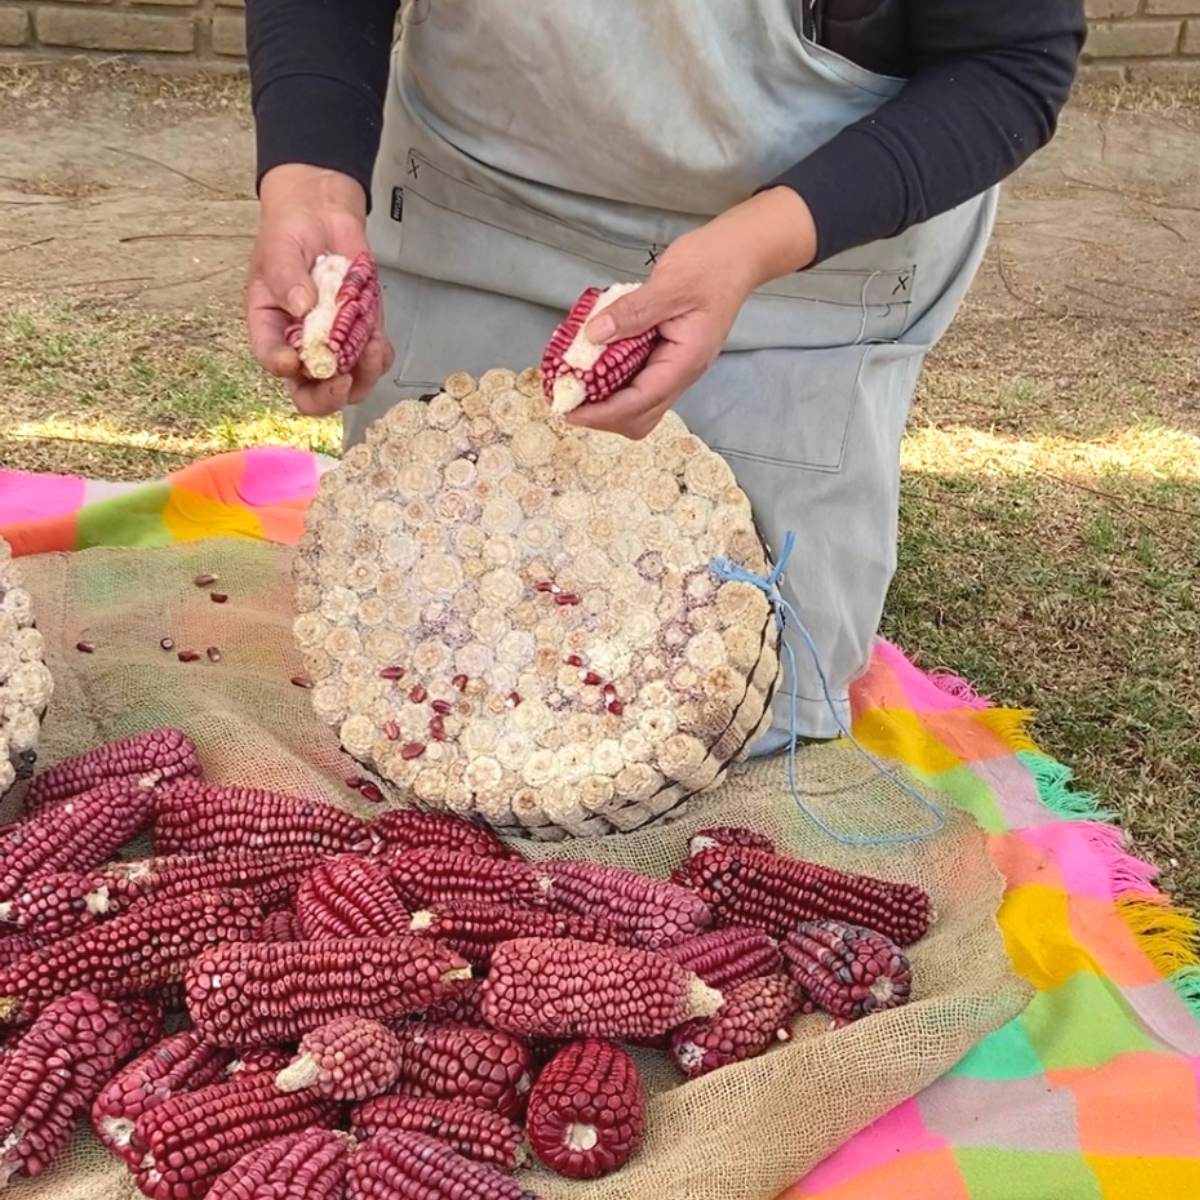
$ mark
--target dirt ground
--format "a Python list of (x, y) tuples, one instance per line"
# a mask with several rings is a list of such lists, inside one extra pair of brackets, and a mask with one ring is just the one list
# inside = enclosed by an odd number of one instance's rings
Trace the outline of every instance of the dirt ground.
[[(31, 72), (0, 92), (0, 280), (8, 291), (107, 301), (135, 300), (161, 308), (238, 302), (244, 263), (254, 228), (253, 141), (249, 114), (238, 84), (217, 84), (210, 90), (179, 85), (164, 96), (141, 88), (62, 88), (56, 79)], [(973, 313), (994, 320), (1046, 316), (1144, 323), (1172, 322), (1200, 306), (1200, 172), (1196, 114), (1183, 108), (1172, 111), (1106, 110), (1101, 100), (1070, 106), (1052, 145), (1023, 168), (1007, 187), (991, 252), (972, 296)]]

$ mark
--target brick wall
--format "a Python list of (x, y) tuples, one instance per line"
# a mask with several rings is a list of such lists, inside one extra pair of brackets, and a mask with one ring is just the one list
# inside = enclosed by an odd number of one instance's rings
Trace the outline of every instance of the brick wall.
[[(244, 52), (243, 0), (0, 0), (0, 58), (40, 60), (83, 53), (98, 57), (120, 53), (151, 62), (185, 68), (198, 66), (239, 69)], [(1103, 81), (1136, 80), (1162, 82), (1181, 80), (1200, 82), (1200, 0), (1085, 0), (1091, 27), (1082, 76)]]
[(1200, 0), (1084, 0), (1090, 21), (1090, 31), (1084, 57), (1083, 76), (1115, 83), (1125, 79), (1154, 82), (1188, 81), (1200, 83)]
[(0, 0), (0, 47), (5, 48), (5, 59), (44, 61), (53, 57), (86, 54), (99, 58), (125, 53), (137, 59), (187, 68), (201, 66), (240, 69), (244, 55), (244, 33), (243, 0), (30, 0)]

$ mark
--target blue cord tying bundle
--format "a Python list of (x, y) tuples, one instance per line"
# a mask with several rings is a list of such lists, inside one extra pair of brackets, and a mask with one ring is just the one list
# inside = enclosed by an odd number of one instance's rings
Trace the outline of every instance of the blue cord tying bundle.
[[(790, 530), (785, 536), (780, 554), (768, 576), (760, 576), (724, 559), (713, 559), (709, 566), (722, 582), (741, 582), (750, 584), (764, 593), (774, 613), (792, 685), (789, 723), (788, 778), (790, 792), (799, 809), (829, 837), (841, 844), (855, 846), (879, 846), (909, 844), (933, 837), (945, 828), (945, 813), (935, 804), (897, 776), (861, 745), (844, 723), (835, 705), (815, 642), (796, 612), (780, 592), (779, 583), (795, 546), (795, 535)], [(798, 676), (795, 653), (783, 634), (788, 623), (795, 627), (810, 653), (828, 706), (838, 728), (862, 756), (881, 774), (910, 796), (936, 820), (932, 828), (914, 833), (876, 836), (840, 834), (823, 821), (801, 798), (796, 783), (796, 750), (799, 737), (797, 703)]]

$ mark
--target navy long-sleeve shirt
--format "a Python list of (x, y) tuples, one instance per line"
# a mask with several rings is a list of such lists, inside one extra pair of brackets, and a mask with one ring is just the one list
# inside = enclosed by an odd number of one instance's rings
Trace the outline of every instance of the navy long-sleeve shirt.
[[(810, 206), (818, 234), (818, 260), (899, 232), (949, 209), (1001, 181), (1050, 140), (1070, 90), (1086, 32), (1082, 0), (801, 0), (807, 32), (823, 45), (868, 68), (908, 80), (898, 95), (766, 184), (794, 187)], [(358, 179), (367, 193), (379, 144), (392, 38), (399, 0), (246, 0), (249, 62), (256, 122), (259, 178), (277, 164), (300, 162), (337, 170)]]

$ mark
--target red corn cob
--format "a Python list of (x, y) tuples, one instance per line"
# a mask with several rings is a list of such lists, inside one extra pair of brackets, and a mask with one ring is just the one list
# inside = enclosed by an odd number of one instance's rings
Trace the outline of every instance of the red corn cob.
[(690, 1022), (676, 1030), (671, 1037), (671, 1053), (686, 1076), (695, 1078), (721, 1067), (756, 1056), (766, 1051), (775, 1041), (787, 1041), (791, 1035), (791, 1020), (800, 1007), (800, 994), (794, 983), (784, 975), (772, 975), (749, 980), (731, 989), (721, 1010), (709, 1019)]
[(381, 815), (371, 822), (370, 829), (379, 841), (384, 855), (391, 856), (417, 849), (445, 849), (498, 859), (521, 859), (520, 853), (506, 844), (492, 831), (452, 814), (411, 810), (395, 810)]
[(776, 848), (769, 838), (745, 827), (733, 826), (717, 826), (699, 830), (689, 839), (689, 854), (693, 856), (715, 846), (727, 846), (758, 849), (774, 853)]
[(344, 1200), (347, 1174), (352, 1143), (345, 1133), (317, 1128), (312, 1128), (271, 1140), (252, 1149), (218, 1177), (207, 1194), (209, 1200)]
[(185, 1030), (159, 1041), (111, 1077), (97, 1096), (91, 1110), (92, 1127), (98, 1139), (115, 1155), (132, 1167), (139, 1157), (130, 1145), (135, 1123), (141, 1115), (179, 1093), (200, 1088), (221, 1078), (233, 1052), (207, 1045), (195, 1030)]
[(859, 923), (880, 931), (904, 946), (916, 941), (926, 933), (933, 917), (929, 896), (916, 885), (879, 880), (757, 850), (718, 846), (701, 852), (679, 869), (679, 876), (708, 903), (718, 924), (737, 924), (761, 928), (773, 936), (784, 938), (797, 922), (827, 918)]
[(61, 762), (39, 773), (30, 785), (24, 800), (26, 812), (34, 812), (49, 802), (86, 791), (104, 781), (124, 780), (150, 788), (177, 776), (199, 774), (200, 768), (195, 745), (189, 737), (178, 729), (162, 727), (112, 742)]
[(605, 1040), (589, 1039), (573, 1043), (560, 1050), (543, 1070), (530, 1097), (527, 1119), (528, 1136), (538, 1158), (555, 1172), (573, 1179), (594, 1179), (623, 1167), (639, 1147), (645, 1127), (646, 1109), (645, 1092), (633, 1060), (625, 1051)]
[(440, 1140), (417, 1133), (383, 1132), (372, 1137), (351, 1155), (346, 1200), (538, 1200), (537, 1196), (509, 1177), (492, 1167), (463, 1157)]
[(0, 939), (0, 970), (40, 947), (41, 941), (24, 935), (8, 934)]
[(638, 284), (613, 285), (603, 292), (594, 287), (586, 289), (554, 332), (544, 350), (541, 364), (544, 396), (556, 413), (568, 413), (583, 403), (603, 401), (627, 383), (643, 366), (659, 339), (657, 329), (604, 345), (592, 342), (583, 329), (586, 323), (610, 303), (636, 289)]
[(160, 799), (155, 829), (155, 848), (158, 853), (251, 851), (264, 852), (319, 850), (330, 854), (348, 851), (365, 852), (373, 844), (364, 824), (356, 816), (325, 803), (249, 787), (204, 785), (198, 781), (188, 779), (172, 782)]
[(784, 940), (783, 951), (790, 976), (820, 1008), (838, 1018), (850, 1020), (907, 1003), (911, 994), (911, 970), (908, 960), (896, 944), (878, 932), (837, 921), (825, 920), (801, 924)]
[(199, 854), (166, 856), (108, 864), (90, 871), (61, 872), (34, 877), (8, 904), (0, 904), (0, 919), (45, 939), (60, 937), (73, 930), (109, 919), (150, 897), (164, 899), (199, 891), (231, 887), (245, 892), (264, 909), (290, 900), (302, 876), (324, 857), (320, 852), (301, 851), (278, 854), (233, 852), (214, 857)]
[(140, 1049), (151, 1045), (159, 1040), (165, 1032), (166, 1011), (163, 1003), (157, 999), (143, 998), (132, 998), (120, 1002), (123, 1018), (129, 1033), (131, 1041)]
[(705, 984), (699, 977), (661, 955), (645, 950), (592, 944), (569, 940), (517, 939), (497, 946), (482, 991), (481, 1011), (490, 1025), (516, 1034), (555, 1038), (574, 1037), (655, 1037), (693, 1018), (711, 1015), (722, 1003), (721, 993)]
[(119, 847), (148, 827), (154, 816), (154, 794), (124, 780), (102, 782), (86, 792), (50, 803), (15, 825), (0, 841), (0, 901), (10, 901), (32, 877), (43, 873), (92, 867), (110, 857)]
[(289, 326), (285, 334), (289, 343), (299, 354), (304, 373), (311, 379), (322, 380), (351, 373), (376, 327), (380, 304), (380, 289), (375, 263), (370, 254), (364, 251), (351, 260), (336, 254), (319, 255), (311, 271), (318, 298), (316, 305), (302, 320)]
[(82, 990), (56, 999), (44, 1009), (10, 1053), (0, 1060), (0, 1189), (14, 1177), (34, 1177), (49, 1167), (70, 1137), (77, 1118), (85, 1112), (105, 1080), (137, 1046), (130, 1029), (124, 1023), (120, 1006)]
[(713, 930), (663, 950), (663, 954), (695, 974), (710, 986), (722, 991), (756, 977), (782, 972), (783, 965), (779, 944), (768, 935), (756, 929), (729, 926), (718, 930)]
[(259, 1073), (266, 1073), (273, 1076), (286, 1067), (293, 1057), (290, 1051), (282, 1046), (259, 1046), (241, 1052), (226, 1066), (224, 1074), (228, 1078)]
[(347, 854), (326, 860), (307, 875), (297, 891), (294, 907), (304, 938), (316, 940), (363, 937), (391, 937), (407, 932), (408, 915), (391, 885), (383, 868), (357, 855)]
[(385, 1132), (411, 1132), (435, 1137), (466, 1158), (508, 1171), (523, 1165), (526, 1160), (524, 1135), (519, 1125), (497, 1113), (485, 1110), (462, 1101), (386, 1094), (356, 1106), (351, 1112), (351, 1132), (361, 1141)]
[(0, 1020), (10, 1019), (23, 1008), (38, 1008), (57, 997), (83, 987), (103, 997), (129, 997), (153, 992), (182, 977), (191, 959), (216, 941), (228, 942), (228, 951), (250, 936), (263, 914), (243, 892), (199, 892), (165, 901), (152, 900), (104, 924), (84, 929), (48, 946), (40, 948), (0, 971)]
[(266, 916), (257, 928), (254, 935), (250, 940), (261, 942), (288, 942), (305, 940), (298, 919), (294, 913), (288, 910), (279, 910)]
[(651, 949), (661, 949), (700, 934), (712, 924), (712, 918), (707, 906), (695, 893), (671, 883), (650, 878), (629, 870), (585, 862), (574, 861), (542, 864), (542, 869), (551, 879), (550, 902), (556, 909), (582, 916), (590, 914), (603, 918), (625, 943)]
[(431, 905), (469, 901), (536, 907), (546, 907), (550, 879), (544, 870), (524, 862), (481, 858), (473, 854), (437, 849), (405, 852), (387, 863), (388, 877), (404, 903), (411, 909), (423, 908)]
[(310, 1089), (322, 1097), (344, 1101), (365, 1100), (383, 1093), (396, 1081), (400, 1070), (401, 1043), (391, 1031), (379, 1022), (359, 1017), (348, 1017), (330, 1022), (306, 1033), (300, 1043), (298, 1055), (275, 1077), (276, 1085), (283, 1092)]
[(513, 1118), (523, 1110), (531, 1082), (531, 1066), (528, 1048), (517, 1038), (503, 1032), (466, 1026), (445, 1024), (441, 1025), (409, 1025), (396, 1027), (402, 1046), (399, 1077), (394, 1089), (399, 1093), (432, 1098), (457, 1100)]
[(486, 966), (496, 944), (520, 937), (565, 938), (619, 945), (622, 940), (614, 929), (601, 920), (585, 916), (478, 902), (461, 902), (453, 905), (443, 904), (413, 913), (407, 925), (411, 931), (441, 941), (474, 965)]
[(482, 983), (482, 979), (472, 979), (464, 984), (461, 989), (419, 1013), (410, 1014), (409, 1021), (419, 1021), (429, 1024), (447, 1023), (476, 1026), (485, 1025), (480, 1008)]
[(198, 1090), (175, 1095), (141, 1115), (136, 1123), (132, 1142), (141, 1156), (134, 1170), (134, 1179), (143, 1193), (154, 1200), (187, 1200), (204, 1196), (220, 1174), (236, 1164), (249, 1150), (283, 1135), (301, 1132), (313, 1126), (331, 1126), (338, 1118), (338, 1105), (306, 1093), (284, 1094), (277, 1091), (272, 1078), (262, 1073), (216, 1082)]
[(360, 1016), (389, 1021), (443, 999), (470, 976), (470, 968), (460, 957), (426, 938), (399, 937), (292, 943), (221, 945), (198, 954), (186, 973), (188, 1011), (195, 1025), (217, 1044), (230, 1045), (296, 1040), (309, 1029), (340, 1017)]

